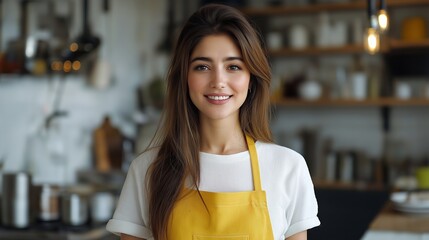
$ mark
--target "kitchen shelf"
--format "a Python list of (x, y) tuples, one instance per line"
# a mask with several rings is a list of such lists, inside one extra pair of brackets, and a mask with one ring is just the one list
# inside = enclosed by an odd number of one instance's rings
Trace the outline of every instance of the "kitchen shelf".
[(365, 51), (362, 45), (352, 44), (342, 46), (334, 47), (309, 47), (301, 49), (284, 48), (276, 50), (270, 50), (269, 55), (273, 57), (283, 57), (310, 56), (314, 56), (328, 54), (332, 55), (337, 54), (341, 55), (342, 54), (353, 54), (364, 53)]
[[(348, 44), (343, 46), (331, 47), (308, 47), (300, 49), (284, 48), (273, 50), (269, 50), (269, 55), (272, 57), (301, 57), (310, 56), (333, 55), (360, 54), (367, 53), (364, 49), (363, 45), (357, 44)], [(425, 48), (429, 49), (429, 39), (426, 39), (418, 41), (407, 41), (395, 39), (387, 39), (387, 44), (383, 44), (384, 48), (380, 51), (384, 53), (389, 53), (390, 51), (413, 50), (425, 49)]]
[[(333, 47), (308, 47), (300, 49), (284, 48), (273, 50), (269, 50), (268, 53), (271, 57), (296, 57), (336, 55), (357, 54), (362, 54), (366, 52), (363, 46), (359, 44), (348, 44), (343, 46)], [(395, 39), (388, 39), (383, 46), (382, 53), (387, 53), (395, 51), (410, 51), (426, 49), (429, 50), (429, 39), (427, 39), (416, 41), (407, 41)]]
[[(358, 1), (354, 1), (346, 3), (330, 3), (312, 4), (301, 6), (277, 6), (255, 7), (244, 8), (240, 10), (247, 15), (255, 17), (258, 16), (286, 15), (297, 14), (310, 14), (322, 12), (342, 11), (361, 10), (365, 10), (367, 6), (367, 1), (362, 0)], [(414, 6), (429, 5), (429, 0), (387, 0), (387, 7), (391, 8), (409, 6)]]
[(427, 39), (416, 41), (407, 41), (395, 39), (390, 39), (389, 42), (389, 48), (392, 50), (414, 49), (421, 48), (429, 48), (429, 39)]
[[(263, 29), (262, 34), (268, 35), (269, 31), (280, 31), (282, 24), (287, 26), (291, 22), (276, 22), (285, 18), (293, 18), (292, 24), (296, 22), (302, 22), (305, 27), (316, 20), (319, 13), (326, 13), (333, 16), (342, 13), (348, 20), (355, 19), (358, 13), (360, 18), (367, 14), (367, 0), (349, 0), (342, 3), (323, 3), (292, 6), (283, 5), (259, 7), (251, 7), (239, 9), (246, 15), (254, 20), (256, 24), (260, 24), (259, 29)], [(369, 108), (380, 111), (381, 129), (384, 136), (391, 131), (391, 126), (392, 114), (392, 109), (399, 107), (409, 107), (426, 109), (429, 105), (429, 99), (417, 98), (403, 100), (393, 97), (383, 97), (360, 100), (348, 99), (331, 99), (327, 96), (321, 99), (312, 101), (295, 98), (283, 98), (281, 92), (275, 92), (271, 102), (272, 108), (288, 108), (304, 112), (310, 109), (321, 108), (329, 108), (342, 114), (342, 110), (358, 111)], [(398, 73), (391, 71), (396, 59), (403, 60), (402, 55), (414, 59), (413, 53), (427, 55), (429, 48), (429, 38), (420, 41), (412, 42), (393, 37), (392, 32), (381, 35), (380, 53), (376, 56), (383, 64), (367, 70), (378, 71), (383, 78), (384, 85), (380, 88), (393, 87), (393, 77)], [(302, 58), (307, 57), (310, 61), (314, 58), (323, 58), (316, 60), (325, 61), (324, 56), (348, 56), (348, 59), (358, 56), (363, 61), (367, 61), (363, 65), (371, 62), (366, 57), (360, 56), (367, 54), (362, 43), (349, 42), (343, 45), (324, 47), (319, 47), (310, 40), (310, 46), (298, 49), (287, 46), (277, 49), (267, 49), (272, 62), (284, 65), (279, 59)], [(415, 15), (415, 8), (429, 9), (429, 0), (387, 0), (387, 10), (391, 11), (391, 29), (399, 27), (400, 14), (395, 14), (400, 9), (411, 15)], [(314, 186), (320, 189), (369, 190), (382, 189), (387, 187), (380, 183), (356, 182), (346, 183), (338, 181), (330, 182), (314, 179)], [(310, 34), (315, 34), (313, 26), (307, 28)], [(362, 17), (361, 22), (366, 26)]]
[(313, 183), (315, 188), (322, 189), (334, 189), (339, 190), (337, 189), (352, 190), (383, 190), (384, 186), (381, 184), (373, 183), (353, 182), (348, 182), (332, 181), (314, 180)]
[(377, 99), (369, 99), (361, 100), (343, 99), (339, 100), (327, 99), (323, 99), (311, 101), (312, 100), (290, 99), (272, 99), (272, 105), (276, 106), (295, 107), (382, 107), (405, 106), (429, 106), (429, 99), (411, 99), (405, 100), (394, 98), (379, 98)]

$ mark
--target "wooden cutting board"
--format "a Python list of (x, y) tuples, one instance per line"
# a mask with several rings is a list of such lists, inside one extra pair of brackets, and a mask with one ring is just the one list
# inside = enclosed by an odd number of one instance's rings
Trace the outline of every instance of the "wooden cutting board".
[(97, 128), (94, 132), (93, 141), (94, 139), (95, 166), (98, 171), (102, 172), (106, 172), (117, 169), (121, 169), (122, 164), (123, 150), (123, 136), (120, 130), (111, 124), (110, 120), (107, 116), (103, 122), (101, 126)]

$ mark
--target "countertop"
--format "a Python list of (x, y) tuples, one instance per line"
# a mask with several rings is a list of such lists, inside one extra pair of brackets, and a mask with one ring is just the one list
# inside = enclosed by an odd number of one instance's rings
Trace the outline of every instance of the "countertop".
[(15, 239), (24, 240), (88, 240), (118, 240), (119, 237), (109, 232), (105, 229), (105, 225), (101, 225), (96, 227), (91, 227), (79, 229), (66, 228), (56, 229), (44, 229), (37, 227), (33, 227), (26, 229), (14, 229), (0, 228), (0, 239), (5, 240), (17, 240)]
[(411, 240), (416, 240), (429, 239), (429, 214), (427, 213), (411, 214), (399, 212), (393, 208), (393, 204), (389, 200), (385, 205), (381, 211), (374, 219), (371, 223), (369, 228), (362, 239), (365, 240), (398, 240), (402, 239)]
[(375, 230), (401, 231), (405, 232), (420, 233), (429, 233), (429, 213), (410, 214), (402, 213), (394, 210), (392, 202), (388, 202), (382, 210), (376, 217), (370, 225), (370, 229)]

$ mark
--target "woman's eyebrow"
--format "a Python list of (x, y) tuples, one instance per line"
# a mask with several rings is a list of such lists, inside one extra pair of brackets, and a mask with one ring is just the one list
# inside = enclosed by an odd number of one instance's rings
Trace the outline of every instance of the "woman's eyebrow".
[(212, 62), (212, 59), (207, 57), (196, 57), (192, 59), (191, 62), (191, 63), (197, 61), (201, 61)]
[[(191, 60), (191, 63), (196, 61), (200, 61), (213, 62), (213, 60), (211, 58), (207, 57), (196, 57)], [(226, 61), (231, 61), (236, 60), (243, 61), (242, 57), (227, 57), (223, 59), (224, 63)]]

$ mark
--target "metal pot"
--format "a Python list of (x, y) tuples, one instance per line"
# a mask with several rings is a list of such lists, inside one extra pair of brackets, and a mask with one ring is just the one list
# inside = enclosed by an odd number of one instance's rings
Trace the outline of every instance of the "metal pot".
[(1, 214), (2, 224), (7, 227), (16, 228), (25, 228), (29, 227), (31, 223), (30, 210), (30, 191), (32, 182), (31, 177), (28, 173), (24, 172), (18, 172), (14, 173), (3, 173), (2, 184), (3, 193), (1, 205)]
[(37, 185), (33, 187), (34, 193), (34, 207), (36, 218), (41, 221), (54, 221), (59, 220), (60, 216), (60, 190), (59, 186), (55, 185), (47, 184), (43, 184), (41, 185)]
[(64, 192), (61, 197), (61, 219), (64, 224), (72, 226), (79, 226), (84, 225), (88, 223), (89, 215), (89, 203), (88, 196), (84, 194), (80, 193), (72, 192)]
[(91, 205), (90, 209), (91, 215), (91, 221), (94, 223), (104, 223), (106, 222), (112, 217), (116, 202), (116, 199), (113, 193), (109, 192), (105, 191), (107, 192), (95, 192), (91, 197)]

